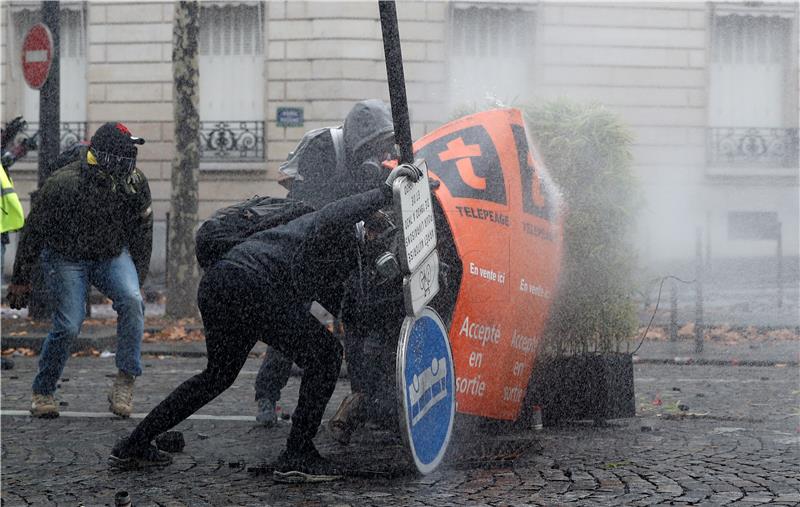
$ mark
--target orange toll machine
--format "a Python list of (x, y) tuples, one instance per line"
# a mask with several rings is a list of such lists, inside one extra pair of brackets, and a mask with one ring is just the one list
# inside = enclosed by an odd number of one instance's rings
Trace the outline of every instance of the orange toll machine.
[(414, 143), (415, 156), (426, 161), (430, 176), (441, 183), (434, 193), (446, 216), (463, 270), (449, 329), (449, 336), (455, 368), (457, 412), (496, 419), (514, 420), (518, 417), (532, 370), (535, 366), (537, 350), (558, 283), (562, 253), (562, 228), (560, 195), (529, 138), (521, 112), (516, 109), (497, 109), (470, 115), (447, 124)]

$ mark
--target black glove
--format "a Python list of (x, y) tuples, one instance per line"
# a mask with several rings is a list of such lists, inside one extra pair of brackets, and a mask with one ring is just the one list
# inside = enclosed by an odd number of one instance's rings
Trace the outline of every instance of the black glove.
[(385, 182), (384, 188), (384, 192), (388, 199), (392, 198), (393, 190), (393, 185), (395, 180), (400, 177), (407, 177), (416, 183), (422, 175), (422, 171), (416, 166), (409, 164), (402, 164), (392, 170)]
[(17, 135), (20, 132), (26, 127), (26, 123), (20, 115), (8, 123), (2, 131), (2, 135), (0, 139), (0, 150), (5, 151), (7, 146)]
[(31, 291), (31, 286), (29, 285), (10, 284), (8, 290), (6, 298), (9, 304), (12, 309), (22, 309), (28, 306), (29, 299)]

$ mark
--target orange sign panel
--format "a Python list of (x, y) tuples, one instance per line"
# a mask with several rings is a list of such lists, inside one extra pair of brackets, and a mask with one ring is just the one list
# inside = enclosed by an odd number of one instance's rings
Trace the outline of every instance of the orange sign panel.
[(535, 360), (535, 356), (556, 288), (560, 269), (562, 237), (559, 194), (528, 137), (521, 112), (516, 109), (501, 109), (474, 114), (447, 124), (417, 141), (414, 146), (416, 156), (425, 159), (431, 177), (442, 182), (435, 194), (446, 214), (463, 267), (463, 274), (449, 332), (457, 379), (457, 408), (459, 412), (491, 418), (512, 420), (517, 418)]

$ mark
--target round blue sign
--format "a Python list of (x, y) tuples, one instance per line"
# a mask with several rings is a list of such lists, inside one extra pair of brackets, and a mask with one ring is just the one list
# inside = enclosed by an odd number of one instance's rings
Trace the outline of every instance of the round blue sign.
[(431, 308), (425, 307), (417, 317), (407, 317), (404, 322), (398, 347), (397, 378), (401, 404), (400, 414), (404, 440), (409, 448), (417, 469), (424, 474), (430, 473), (439, 465), (443, 458), (450, 440), (455, 412), (455, 379), (452, 355), (446, 331), (438, 314)]

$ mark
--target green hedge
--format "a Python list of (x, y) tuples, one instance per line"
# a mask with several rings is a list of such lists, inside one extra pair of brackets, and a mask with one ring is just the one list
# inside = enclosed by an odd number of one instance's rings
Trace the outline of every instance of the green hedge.
[(636, 310), (631, 298), (634, 287), (635, 256), (631, 238), (636, 211), (640, 203), (640, 191), (632, 170), (630, 149), (632, 134), (616, 114), (597, 103), (579, 103), (564, 99), (538, 102), (523, 108), (528, 126), (552, 177), (562, 191), (566, 208), (564, 227), (564, 252), (559, 294), (554, 302), (544, 339), (545, 353), (564, 355), (589, 352), (621, 351), (637, 328)]

